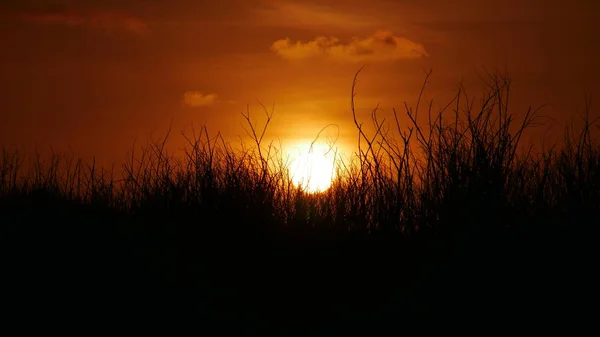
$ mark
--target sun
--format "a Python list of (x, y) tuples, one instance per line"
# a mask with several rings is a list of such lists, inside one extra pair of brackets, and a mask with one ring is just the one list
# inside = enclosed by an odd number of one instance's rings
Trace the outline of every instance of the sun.
[(314, 142), (295, 147), (295, 156), (291, 156), (292, 158), (289, 167), (292, 182), (298, 187), (309, 193), (316, 193), (325, 191), (330, 187), (335, 177), (335, 150), (326, 144)]

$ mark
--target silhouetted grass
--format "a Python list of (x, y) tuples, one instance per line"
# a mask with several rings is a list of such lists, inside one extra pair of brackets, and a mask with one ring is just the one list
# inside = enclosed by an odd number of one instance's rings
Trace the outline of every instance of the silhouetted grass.
[[(564, 315), (566, 306), (575, 304), (574, 294), (590, 295), (592, 280), (581, 275), (593, 271), (595, 247), (593, 242), (600, 206), (600, 147), (590, 134), (596, 125), (588, 105), (579, 133), (567, 132), (563, 142), (541, 153), (519, 147), (524, 133), (540, 121), (539, 111), (529, 109), (520, 119), (508, 111), (509, 77), (491, 73), (483, 96), (478, 102), (461, 89), (442, 111), (423, 110), (420, 96), (415, 108), (406, 105), (403, 115), (394, 110), (391, 124), (380, 118), (376, 107), (371, 116), (374, 133), (369, 134), (356, 116), (353, 81), (351, 111), (358, 133), (358, 149), (352, 162), (339, 160), (337, 178), (327, 191), (311, 195), (290, 183), (286, 159), (278, 147), (262, 142), (273, 114), (265, 108), (267, 120), (263, 126), (252, 123), (249, 110), (244, 116), (252, 142), (237, 149), (204, 128), (189, 136), (182, 156), (166, 151), (170, 132), (162, 139), (150, 142), (118, 169), (107, 170), (68, 155), (36, 156), (28, 166), (24, 155), (4, 147), (0, 164), (0, 211), (12, 262), (11, 276), (35, 303), (50, 305), (44, 310), (53, 311), (53, 303), (125, 315), (203, 312), (208, 317), (286, 320), (351, 318), (400, 319), (415, 314), (495, 313), (532, 311)], [(422, 113), (427, 114), (427, 123), (418, 123)], [(59, 288), (71, 295), (56, 293)]]

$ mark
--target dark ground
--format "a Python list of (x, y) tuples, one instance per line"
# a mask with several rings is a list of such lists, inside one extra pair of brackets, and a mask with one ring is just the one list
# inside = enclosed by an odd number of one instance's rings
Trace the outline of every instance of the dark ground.
[(309, 238), (299, 239), (295, 236), (226, 233), (210, 222), (196, 219), (179, 219), (171, 221), (157, 217), (127, 216), (83, 206), (72, 208), (14, 205), (4, 208), (2, 226), (5, 230), (4, 299), (8, 322), (24, 321), (23, 328), (49, 322), (54, 326), (83, 324), (87, 326), (107, 326), (121, 322), (162, 322), (173, 319), (194, 321), (206, 328), (213, 326), (220, 331), (258, 328), (321, 331), (329, 326), (335, 331), (367, 329), (367, 335), (374, 333), (376, 327), (400, 331), (406, 327), (422, 324), (422, 329), (441, 328), (443, 320), (471, 327), (480, 326), (493, 330), (529, 323), (541, 327), (567, 323), (579, 328), (596, 321), (597, 290), (596, 261), (597, 246), (592, 235), (574, 234), (557, 229), (538, 232), (509, 232), (485, 238), (415, 238), (355, 236)]

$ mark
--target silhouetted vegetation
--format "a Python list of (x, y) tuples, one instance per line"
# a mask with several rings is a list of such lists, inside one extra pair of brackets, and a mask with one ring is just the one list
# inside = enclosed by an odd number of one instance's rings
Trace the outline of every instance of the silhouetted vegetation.
[[(562, 317), (580, 308), (578, 296), (591, 296), (596, 247), (594, 235), (600, 208), (600, 148), (590, 133), (598, 127), (588, 106), (579, 133), (567, 133), (562, 143), (542, 152), (521, 147), (520, 142), (527, 130), (541, 121), (540, 111), (531, 109), (519, 118), (508, 110), (509, 78), (491, 73), (484, 96), (477, 100), (460, 90), (453, 101), (440, 111), (424, 110), (421, 97), (414, 108), (406, 105), (404, 113), (393, 112), (391, 123), (379, 117), (376, 107), (371, 116), (374, 132), (368, 133), (355, 114), (353, 83), (351, 107), (360, 145), (353, 162), (339, 162), (337, 177), (330, 189), (316, 194), (305, 193), (289, 181), (285, 158), (277, 147), (262, 141), (272, 115), (266, 110), (267, 124), (256, 125), (245, 115), (253, 141), (239, 150), (204, 128), (189, 137), (183, 157), (166, 151), (169, 136), (149, 143), (120, 167), (108, 170), (60, 153), (45, 159), (38, 155), (28, 166), (26, 157), (9, 148), (3, 149), (0, 165), (0, 215), (7, 242), (10, 276), (21, 293), (15, 303), (26, 310), (77, 313), (86, 318), (88, 310), (111, 315), (200, 314), (208, 321), (213, 317), (273, 323), (345, 319), (402, 320), (413, 315), (524, 315), (556, 315)], [(421, 114), (427, 114), (428, 124), (418, 123)]]

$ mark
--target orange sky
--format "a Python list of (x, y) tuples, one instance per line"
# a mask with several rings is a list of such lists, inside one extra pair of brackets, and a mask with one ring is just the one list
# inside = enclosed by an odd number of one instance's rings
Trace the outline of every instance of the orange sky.
[(583, 90), (599, 95), (600, 51), (600, 1), (517, 0), (495, 1), (459, 0), (357, 0), (335, 1), (230, 0), (210, 1), (182, 0), (91, 0), (85, 1), (1, 0), (0, 11), (0, 143), (72, 149), (83, 155), (95, 154), (103, 160), (120, 163), (136, 137), (142, 141), (150, 132), (164, 133), (172, 119), (175, 132), (181, 132), (186, 125), (207, 123), (213, 132), (219, 130), (229, 137), (243, 134), (241, 113), (248, 103), (254, 116), (261, 114), (257, 100), (276, 108), (270, 136), (289, 140), (313, 137), (324, 125), (338, 124), (344, 140), (354, 143), (355, 135), (349, 110), (350, 87), (355, 70), (366, 64), (357, 89), (357, 104), (364, 117), (378, 101), (387, 113), (394, 107), (401, 109), (405, 100), (412, 104), (424, 78), (423, 68), (432, 68), (434, 73), (426, 97), (445, 103), (462, 79), (475, 94), (479, 88), (476, 73), (483, 67), (507, 67), (514, 81), (513, 104), (518, 114), (528, 105), (552, 104), (543, 111), (562, 121), (583, 105)]

